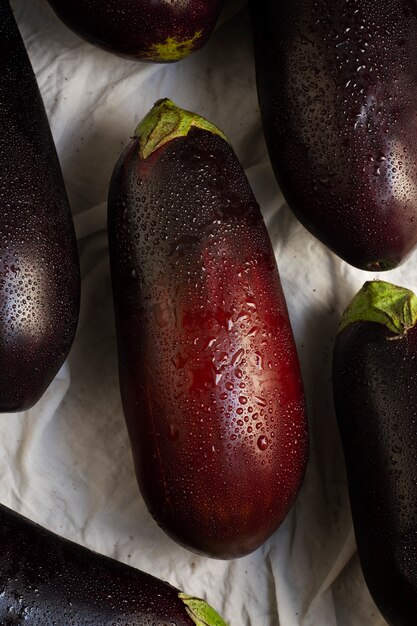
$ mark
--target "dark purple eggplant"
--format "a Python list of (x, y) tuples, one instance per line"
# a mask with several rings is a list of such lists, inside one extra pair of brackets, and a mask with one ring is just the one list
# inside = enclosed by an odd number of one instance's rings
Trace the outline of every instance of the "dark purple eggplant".
[(415, 626), (417, 613), (417, 298), (411, 291), (380, 281), (366, 283), (345, 312), (335, 344), (333, 359), (333, 382), (335, 407), (344, 450), (353, 520), (359, 555), (366, 582), (377, 605), (390, 626)]
[(241, 165), (222, 132), (202, 118), (165, 100), (158, 102), (139, 127), (116, 166), (109, 192), (109, 242), (118, 345), (121, 393), (141, 492), (153, 516), (168, 534), (191, 550), (219, 558), (235, 558), (255, 550), (275, 531), (292, 506), (303, 479), (307, 457), (307, 424), (299, 366), (290, 324), (272, 247), (259, 209)]
[(397, 266), (413, 249), (417, 240), (417, 6), (413, 0), (269, 0), (250, 0), (255, 43), (258, 95), (267, 145), (274, 171), (289, 206), (308, 230), (348, 263), (365, 270), (386, 270)]
[(8, 0), (0, 0), (0, 412), (22, 410), (31, 407), (42, 395), (66, 358), (75, 334), (79, 309), (79, 269), (75, 235), (61, 171), (40, 93), (22, 40), (16, 25)]
[(180, 592), (169, 584), (141, 571), (94, 552), (58, 536), (5, 507), (0, 504), (0, 622), (2, 626), (22, 624), (31, 626), (227, 626), (221, 617), (204, 601)]
[(134, 60), (160, 62), (171, 62), (180, 60), (202, 47), (210, 36), (219, 15), (223, 0), (176, 0), (172, 1), (162, 0), (48, 0), (50, 4), (57, 14), (72, 30), (92, 43), (117, 54)]

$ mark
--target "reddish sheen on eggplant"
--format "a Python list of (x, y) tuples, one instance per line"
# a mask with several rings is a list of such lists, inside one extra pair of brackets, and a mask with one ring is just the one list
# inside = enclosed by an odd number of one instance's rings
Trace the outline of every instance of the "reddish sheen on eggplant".
[[(417, 611), (417, 324), (417, 298), (410, 292), (386, 283), (366, 283), (358, 297), (366, 297), (366, 303), (357, 316), (348, 315), (347, 322), (337, 336), (333, 355), (333, 379), (335, 407), (344, 449), (353, 519), (359, 555), (366, 582), (377, 605), (390, 626), (415, 626)], [(385, 302), (377, 299), (382, 292)], [(396, 328), (390, 324), (394, 320)]]
[(150, 575), (92, 551), (58, 536), (5, 507), (0, 504), (0, 621), (1, 625), (22, 624), (34, 626), (119, 626), (194, 626), (204, 624), (208, 626), (227, 626), (212, 608), (203, 601), (183, 594), (169, 584)]
[(169, 101), (159, 101), (141, 125), (116, 166), (109, 191), (109, 240), (118, 345), (121, 393), (141, 492), (156, 522), (177, 541), (192, 550), (219, 558), (239, 557), (256, 549), (274, 532), (288, 512), (302, 483), (307, 457), (307, 428), (303, 392), (295, 346), (272, 247), (256, 200), (237, 157), (221, 132), (200, 117), (177, 108)]
[(399, 264), (417, 243), (417, 73), (417, 8), (413, 0), (251, 0), (259, 100), (265, 135), (273, 168), (288, 204), (306, 228), (338, 255), (354, 266), (368, 270), (388, 270)]
[(39, 399), (65, 360), (75, 335), (79, 308), (79, 267), (74, 231), (61, 171), (43, 104), (32, 68), (11, 11), (8, 0), (0, 0), (0, 412), (27, 409)]
[(164, 0), (48, 0), (59, 17), (74, 31), (89, 41), (105, 49), (134, 60), (161, 62), (177, 61), (202, 47), (208, 39), (216, 23), (222, 4), (222, 0), (178, 0), (173, 2)]

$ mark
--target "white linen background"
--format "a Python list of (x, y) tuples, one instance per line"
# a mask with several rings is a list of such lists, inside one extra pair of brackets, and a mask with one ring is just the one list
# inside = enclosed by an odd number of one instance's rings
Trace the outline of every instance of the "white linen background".
[[(0, 415), (0, 501), (63, 536), (160, 577), (191, 593), (205, 598), (220, 611), (231, 626), (381, 626), (385, 624), (369, 596), (360, 569), (353, 535), (342, 453), (333, 409), (331, 389), (331, 351), (340, 315), (357, 289), (376, 275), (355, 270), (328, 251), (299, 224), (286, 205), (272, 173), (263, 138), (256, 95), (252, 44), (248, 11), (243, 0), (229, 0), (211, 40), (203, 50), (175, 65), (160, 65), (137, 63), (117, 58), (82, 41), (58, 20), (45, 0), (11, 0), (37, 77), (58, 151), (74, 217), (80, 253), (82, 280), (82, 302), (78, 332), (68, 360), (40, 402), (28, 413)], [(255, 553), (239, 560), (224, 562), (193, 555), (169, 539), (150, 517), (138, 491), (118, 389), (116, 348), (106, 234), (106, 201), (108, 184), (115, 163), (137, 124), (158, 98), (169, 97), (181, 106), (205, 116), (225, 131), (241, 160), (261, 207), (275, 250), (301, 362), (309, 414), (311, 439), (309, 469), (296, 505), (279, 530)], [(416, 253), (402, 267), (379, 276), (417, 290)]]

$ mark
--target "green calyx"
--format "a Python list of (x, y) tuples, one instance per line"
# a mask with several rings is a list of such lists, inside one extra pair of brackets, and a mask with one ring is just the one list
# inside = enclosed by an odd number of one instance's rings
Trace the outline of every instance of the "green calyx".
[(138, 126), (135, 132), (135, 137), (138, 137), (140, 142), (140, 153), (142, 158), (146, 159), (156, 150), (166, 143), (178, 137), (185, 137), (193, 126), (220, 136), (227, 141), (225, 135), (215, 126), (203, 118), (194, 113), (182, 109), (177, 106), (169, 99), (164, 99), (158, 101), (147, 115)]
[(179, 597), (185, 605), (187, 613), (197, 626), (227, 626), (226, 622), (224, 621), (214, 609), (203, 600), (183, 593), (179, 593)]
[(398, 336), (402, 336), (417, 323), (417, 297), (411, 290), (383, 281), (367, 281), (353, 299), (343, 314), (339, 328), (339, 332), (352, 323), (363, 321), (374, 322), (385, 325), (391, 332)]
[(148, 51), (146, 57), (148, 60), (160, 62), (167, 62), (178, 61), (184, 58), (199, 47), (199, 43), (202, 37), (202, 30), (196, 32), (193, 36), (187, 39), (179, 40), (174, 37), (169, 37), (163, 42), (153, 44)]

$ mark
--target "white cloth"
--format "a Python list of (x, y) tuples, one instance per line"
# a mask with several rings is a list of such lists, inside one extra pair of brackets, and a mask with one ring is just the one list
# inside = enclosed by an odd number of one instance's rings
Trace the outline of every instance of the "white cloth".
[[(366, 589), (358, 561), (352, 527), (342, 452), (333, 409), (331, 387), (331, 352), (340, 315), (355, 292), (374, 275), (355, 270), (337, 258), (303, 229), (286, 206), (272, 173), (263, 138), (256, 94), (253, 52), (248, 11), (242, 0), (229, 0), (216, 31), (205, 49), (174, 65), (157, 65), (131, 62), (106, 53), (79, 39), (59, 21), (45, 0), (11, 0), (38, 80), (59, 154), (74, 217), (79, 244), (82, 273), (82, 303), (78, 333), (68, 360), (40, 402), (28, 413), (0, 416), (0, 485), (2, 502), (63, 536), (156, 575), (191, 593), (208, 599), (232, 626), (379, 626), (384, 624)], [(106, 202), (108, 185), (115, 162), (141, 118), (160, 97), (169, 97), (183, 107), (197, 112), (224, 129), (245, 168), (263, 212), (275, 250), (301, 362), (309, 411), (311, 439), (310, 461), (304, 486), (293, 510), (276, 534), (258, 551), (242, 559), (226, 562), (196, 556), (171, 541), (152, 520), (138, 491), (118, 389), (116, 345), (106, 235)], [(417, 290), (417, 275), (409, 270), (417, 260), (415, 255), (400, 268), (382, 277)]]

